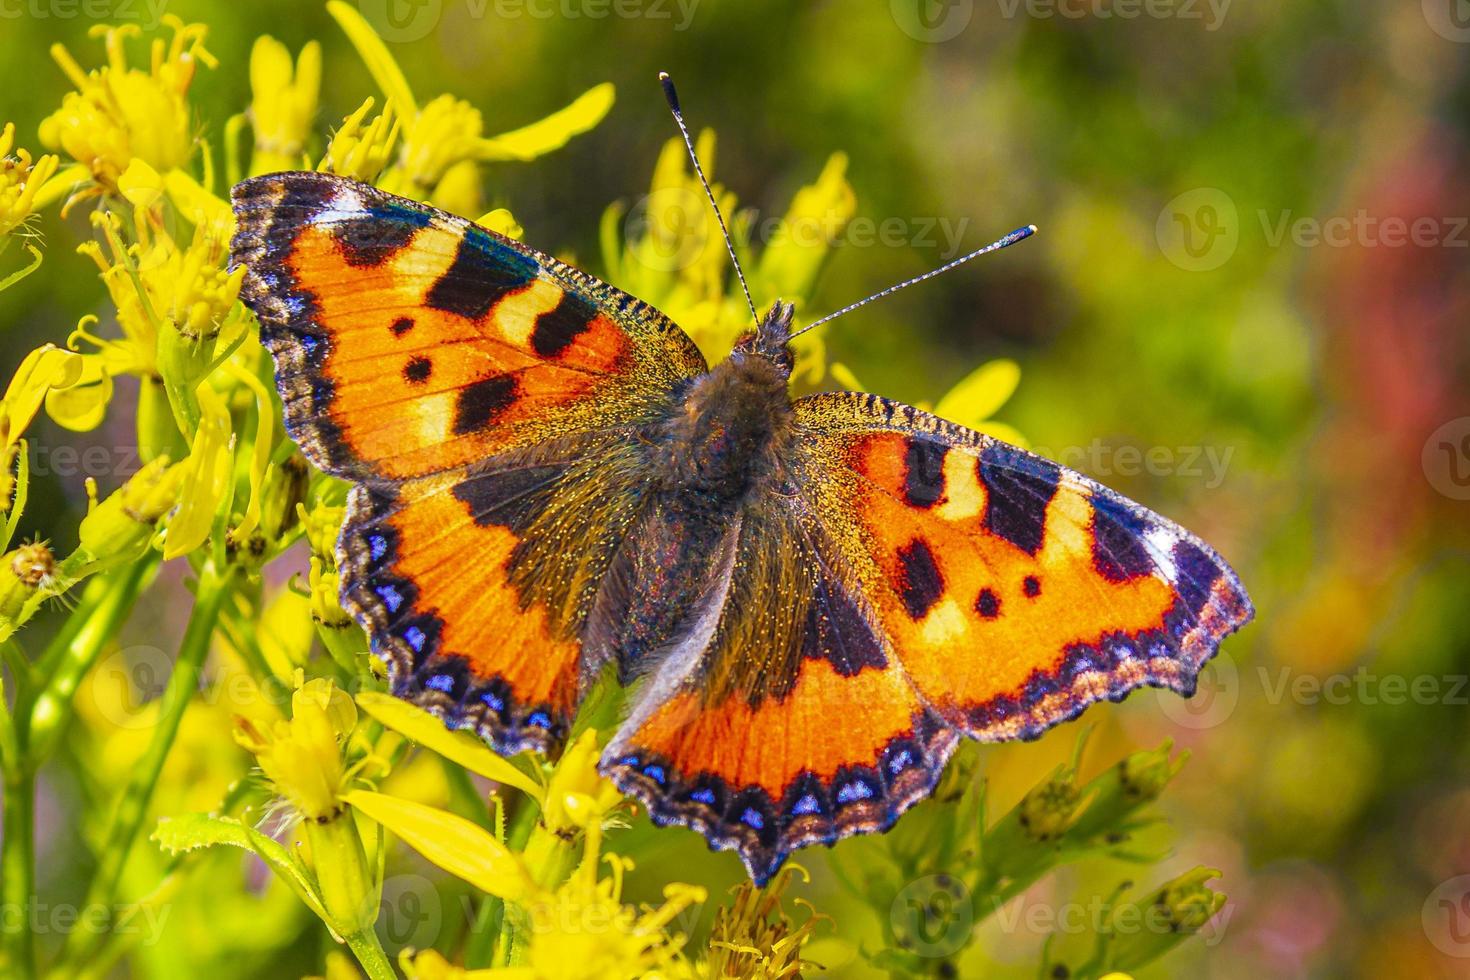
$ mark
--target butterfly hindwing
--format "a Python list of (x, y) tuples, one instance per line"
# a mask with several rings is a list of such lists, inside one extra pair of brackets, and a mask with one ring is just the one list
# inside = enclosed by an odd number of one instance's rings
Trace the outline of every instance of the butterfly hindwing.
[(1119, 700), (1138, 685), (1153, 685), (1192, 695), (1198, 673), (1224, 637), (1251, 619), (1254, 610), (1233, 571), (1212, 549), (1178, 526), (1061, 465), (897, 403), (867, 394), (838, 392), (797, 400), (798, 427), (810, 462), (803, 488), (851, 564), (909, 678), (946, 721), (972, 737), (988, 740), (1035, 737), (1101, 698)]
[(338, 553), (344, 573), (343, 601), (369, 629), (375, 652), (388, 663), (393, 692), (438, 714), (450, 727), (474, 729), (501, 752), (554, 749), (565, 736), (588, 678), (598, 668), (583, 657), (581, 632), (617, 546), (638, 514), (644, 477), (630, 436), (613, 431), (569, 437), (532, 449), (506, 454), (475, 466), (389, 486), (354, 487)]
[(694, 826), (717, 848), (737, 850), (756, 882), (767, 881), (794, 848), (887, 828), (903, 811), (930, 792), (955, 744), (956, 734), (929, 710), (888, 651), (862, 600), (850, 591), (851, 575), (837, 566), (812, 515), (795, 506), (795, 497), (779, 494), (754, 501), (742, 515), (725, 572), (710, 593), (706, 630), (688, 636), (633, 698), (632, 714), (606, 751), (602, 768), (621, 788), (643, 800), (656, 823)]
[(232, 259), (248, 268), (241, 295), (260, 320), (263, 340), (274, 355), (288, 429), (314, 462), (326, 471), (359, 481), (407, 479), (440, 472), (565, 433), (604, 428), (643, 419), (678, 381), (705, 371), (704, 360), (687, 336), (654, 309), (550, 257), (460, 218), (344, 178), (315, 173), (285, 173), (253, 178), (235, 186), (232, 195), (237, 222)]

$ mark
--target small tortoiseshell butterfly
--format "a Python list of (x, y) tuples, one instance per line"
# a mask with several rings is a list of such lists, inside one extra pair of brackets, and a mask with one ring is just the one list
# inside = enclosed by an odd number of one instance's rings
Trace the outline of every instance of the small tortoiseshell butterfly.
[(767, 881), (794, 848), (884, 829), (932, 789), (960, 735), (987, 741), (1032, 738), (1103, 698), (1118, 700), (1142, 684), (1192, 694), (1199, 669), (1253, 610), (1235, 574), (1211, 548), (1178, 526), (1063, 466), (878, 395), (844, 391), (790, 397), (792, 307), (779, 301), (713, 370), (690, 339), (661, 312), (558, 260), (454, 216), (347, 179), (311, 172), (252, 178), (234, 187), (234, 262), (248, 268), (242, 292), (274, 357), (289, 432), (316, 466), (355, 483), (338, 547), (345, 605), (364, 625), (398, 695), (430, 710), (454, 728), (472, 728), (501, 754), (558, 748), (588, 687), (610, 666), (632, 689), (629, 712), (601, 758), (601, 770), (661, 823), (691, 825), (719, 849), (736, 849), (756, 882)]

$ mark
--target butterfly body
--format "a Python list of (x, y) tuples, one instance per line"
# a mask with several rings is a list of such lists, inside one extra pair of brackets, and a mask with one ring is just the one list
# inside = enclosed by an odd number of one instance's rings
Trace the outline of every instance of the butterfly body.
[(248, 267), (241, 298), (255, 311), (275, 361), (288, 429), (314, 463), (354, 484), (338, 549), (344, 604), (366, 628), (397, 694), (482, 737), (501, 753), (558, 748), (586, 691), (610, 666), (629, 688), (627, 713), (602, 756), (601, 771), (646, 805), (654, 821), (695, 827), (714, 847), (736, 849), (753, 877), (763, 882), (794, 848), (884, 829), (931, 790), (958, 738), (1033, 738), (1092, 704), (1149, 684), (1187, 693), (1223, 637), (1251, 618), (1250, 602), (1224, 560), (1183, 529), (1059, 465), (874, 394), (834, 392), (792, 398), (791, 306), (779, 303), (711, 370), (687, 336), (655, 309), (548, 256), (441, 212), (326, 174), (274, 174), (236, 186), (234, 260)]

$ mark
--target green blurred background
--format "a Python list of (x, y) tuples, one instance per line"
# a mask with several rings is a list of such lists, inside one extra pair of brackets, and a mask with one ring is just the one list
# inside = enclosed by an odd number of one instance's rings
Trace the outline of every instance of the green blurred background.
[[(1470, 21), (1463, 1), (1245, 3), (1005, 0), (771, 2), (540, 0), (361, 0), (422, 99), (450, 91), (480, 108), (489, 134), (537, 119), (601, 80), (617, 83), (618, 102), (604, 124), (537, 164), (485, 167), (487, 201), (512, 207), (530, 243), (572, 254), (599, 272), (598, 219), (612, 200), (636, 201), (672, 128), (654, 76), (667, 69), (678, 82), (691, 125), (717, 129), (716, 177), (761, 216), (776, 216), (836, 149), (847, 153), (861, 221), (897, 229), (885, 238), (843, 241), (826, 266), (811, 311), (833, 309), (1031, 221), (1041, 228), (1034, 240), (824, 327), (831, 355), (887, 396), (930, 403), (980, 363), (1004, 355), (1021, 363), (1021, 388), (999, 415), (1043, 449), (1197, 531), (1233, 562), (1257, 603), (1259, 619), (1227, 644), (1193, 703), (1150, 692), (1092, 710), (1091, 769), (1171, 735), (1194, 756), (1164, 802), (1173, 854), (1150, 880), (1203, 864), (1220, 868), (1231, 903), (1210, 932), (1151, 968), (1156, 977), (1470, 976), (1470, 836), (1470, 228)], [(163, 0), (167, 13), (208, 24), (219, 69), (201, 71), (191, 95), (205, 136), (218, 147), (224, 116), (248, 105), (248, 51), (258, 34), (326, 46), (320, 132), (378, 92), (336, 24), (317, 5)], [(89, 67), (100, 57), (88, 11), (147, 24), (156, 9), (141, 0), (74, 7), (59, 0), (14, 0), (0, 8), (0, 118), (14, 120), (23, 146), (69, 87), (46, 49), (61, 40)], [(0, 365), (8, 373), (36, 343), (62, 340), (81, 312), (103, 308), (102, 286), (69, 250), (87, 234), (81, 215), (42, 224), (50, 249), (43, 271), (0, 297)], [(318, 970), (316, 955), (251, 954), (250, 930), (281, 927), (238, 908), (178, 921), (239, 954), (211, 967), (220, 976)], [(739, 880), (735, 863), (686, 831), (634, 828), (625, 844), (640, 860), (719, 887)], [(1076, 725), (1033, 744), (984, 751), (995, 801), (1004, 807), (1075, 745)], [(62, 771), (46, 784), (43, 888), (66, 894), (78, 792)], [(992, 919), (972, 956), (976, 973), (1032, 976), (1043, 934)], [(68, 547), (83, 501), (79, 479), (50, 475), (33, 486), (29, 527)], [(819, 853), (807, 895), (852, 939), (874, 932), (873, 914), (838, 897)], [(1109, 890), (1127, 868), (1086, 867), (1039, 886), (1022, 903)], [(207, 937), (166, 938), (154, 958), (158, 976), (192, 975), (178, 957)], [(141, 643), (179, 630), (179, 609), (156, 608), (135, 618)], [(38, 443), (77, 442), (42, 421)]]

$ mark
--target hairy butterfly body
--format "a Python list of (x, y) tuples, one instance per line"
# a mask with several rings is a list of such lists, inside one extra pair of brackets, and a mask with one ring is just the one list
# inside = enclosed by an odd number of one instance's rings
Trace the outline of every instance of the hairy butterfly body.
[(737, 850), (753, 878), (764, 882), (794, 848), (885, 828), (932, 789), (960, 735), (987, 740), (1033, 738), (1094, 702), (1149, 684), (1191, 694), (1200, 668), (1253, 611), (1235, 575), (1213, 550), (1181, 528), (1064, 467), (901, 404), (863, 393), (837, 392), (790, 398), (792, 308), (778, 302), (713, 370), (687, 336), (655, 309), (546, 255), (447, 214), (329, 174), (289, 173), (253, 178), (235, 187), (234, 261), (248, 268), (242, 294), (273, 354), (289, 432), (316, 465), (355, 484), (339, 546), (344, 604), (366, 628), (397, 695), (428, 708), (453, 727), (474, 729), (501, 753), (557, 748), (589, 686), (608, 668), (630, 687), (628, 714), (603, 754), (601, 771), (646, 805), (654, 821), (694, 826), (716, 847)]

